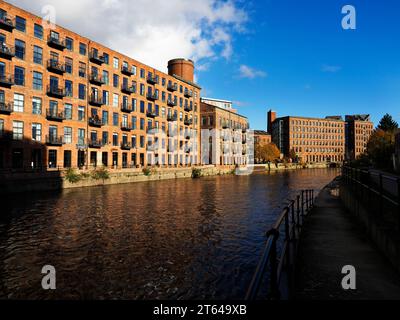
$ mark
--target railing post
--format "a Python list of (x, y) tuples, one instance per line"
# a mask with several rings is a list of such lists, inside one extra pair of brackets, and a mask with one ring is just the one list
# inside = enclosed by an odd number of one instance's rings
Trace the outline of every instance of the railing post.
[(274, 299), (279, 300), (280, 298), (279, 286), (278, 281), (278, 270), (277, 251), (277, 247), (276, 245), (278, 236), (278, 232), (276, 231), (273, 236), (273, 240), (271, 250), (271, 274), (270, 278), (271, 282), (271, 290), (270, 294), (272, 299)]
[(379, 198), (380, 196), (379, 203), (379, 212), (380, 216), (382, 216), (383, 210), (383, 180), (382, 173), (379, 173)]
[(397, 206), (398, 222), (398, 228), (400, 231), (400, 178), (398, 178), (397, 181)]

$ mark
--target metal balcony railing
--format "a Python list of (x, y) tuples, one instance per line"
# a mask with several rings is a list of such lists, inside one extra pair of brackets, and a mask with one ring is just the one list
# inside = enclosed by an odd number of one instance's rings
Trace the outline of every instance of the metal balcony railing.
[(47, 95), (48, 95), (55, 98), (59, 98), (61, 99), (66, 96), (66, 92), (64, 88), (53, 85), (48, 85), (47, 88)]
[(15, 48), (10, 46), (3, 42), (0, 42), (0, 57), (2, 57), (8, 59), (12, 59), (15, 55)]
[(67, 47), (64, 39), (61, 39), (51, 35), (49, 35), (48, 38), (48, 45), (51, 47), (56, 49), (63, 50)]
[(47, 68), (48, 70), (56, 73), (61, 74), (65, 73), (66, 69), (65, 66), (65, 62), (64, 64), (59, 62), (58, 60), (53, 59), (49, 59), (47, 63)]
[(91, 83), (95, 85), (99, 85), (100, 86), (105, 84), (105, 79), (104, 81), (103, 77), (96, 73), (91, 73), (89, 77), (90, 84)]
[(64, 142), (63, 136), (49, 135), (47, 135), (45, 139), (46, 143), (46, 144), (56, 146), (61, 146), (65, 143)]
[(105, 62), (103, 56), (99, 56), (98, 52), (97, 52), (93, 50), (92, 50), (89, 55), (89, 58), (91, 62), (101, 65)]
[(89, 125), (95, 127), (102, 127), (103, 125), (103, 124), (102, 120), (98, 117), (90, 117), (88, 121), (89, 121)]
[(15, 84), (14, 77), (13, 75), (9, 74), (8, 74), (2, 73), (4, 74), (0, 74), (0, 86), (9, 87), (10, 87)]
[(171, 91), (173, 92), (178, 90), (178, 85), (176, 84), (169, 83), (167, 86), (167, 90)]
[(91, 94), (89, 100), (89, 104), (93, 105), (94, 106), (102, 106), (104, 103), (102, 97), (101, 97), (97, 95)]
[(47, 109), (46, 112), (46, 118), (49, 120), (57, 121), (61, 121), (65, 120), (65, 116), (64, 112), (52, 109)]
[(9, 15), (5, 14), (3, 14), (0, 18), (0, 28), (8, 31), (12, 31), (15, 27), (15, 18)]
[(0, 102), (0, 113), (5, 114), (11, 114), (13, 111), (13, 103)]

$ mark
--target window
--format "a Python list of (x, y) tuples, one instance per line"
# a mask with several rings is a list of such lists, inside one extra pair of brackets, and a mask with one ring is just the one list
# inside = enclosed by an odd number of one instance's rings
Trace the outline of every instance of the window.
[(0, 119), (0, 137), (2, 137), (4, 133), (4, 120), (2, 119)]
[(119, 86), (119, 76), (115, 74), (113, 76), (113, 86), (116, 88), (120, 87)]
[(68, 37), (65, 40), (67, 50), (72, 51), (73, 51), (73, 39), (72, 39)]
[(85, 107), (83, 106), (78, 106), (78, 120), (81, 121), (85, 120)]
[(72, 128), (70, 127), (64, 127), (64, 143), (67, 144), (71, 144), (72, 142)]
[(42, 65), (43, 63), (43, 49), (41, 47), (35, 46), (34, 45), (33, 54), (33, 61), (34, 63)]
[(113, 113), (113, 124), (114, 126), (118, 126), (119, 124), (119, 122), (118, 113)]
[(79, 77), (86, 78), (86, 64), (82, 62), (79, 62)]
[(103, 91), (103, 102), (105, 105), (109, 105), (109, 92), (107, 91)]
[(132, 72), (135, 77), (137, 73), (137, 67), (133, 65), (132, 68)]
[(108, 125), (108, 112), (103, 110), (102, 113), (102, 121), (103, 125)]
[(72, 119), (72, 105), (70, 104), (65, 104), (64, 109), (64, 111), (65, 119), (70, 120)]
[(145, 105), (144, 101), (140, 101), (140, 112), (143, 113), (145, 112)]
[(132, 129), (135, 130), (137, 129), (137, 118), (136, 116), (132, 116)]
[(33, 74), (33, 89), (38, 90), (42, 90), (43, 88), (43, 77), (42, 73), (34, 71)]
[(106, 65), (109, 65), (109, 55), (107, 53), (103, 53), (103, 60)]
[(113, 146), (118, 146), (118, 134), (117, 133), (113, 133)]
[(23, 131), (24, 127), (23, 126), (23, 122), (19, 121), (13, 121), (13, 140), (22, 140), (23, 138)]
[(108, 71), (105, 71), (104, 69), (103, 74), (103, 80), (106, 85), (109, 85), (109, 75)]
[(22, 32), (26, 32), (26, 19), (22, 18), (23, 17), (16, 16), (15, 25), (16, 30), (18, 30)]
[(32, 113), (35, 114), (39, 115), (42, 114), (42, 100), (40, 98), (34, 97), (32, 99)]
[(145, 119), (141, 118), (140, 121), (140, 130), (144, 130), (145, 128)]
[(24, 60), (25, 56), (25, 42), (17, 39), (15, 39), (15, 56), (20, 59), (23, 60)]
[(140, 78), (143, 78), (144, 80), (145, 76), (145, 71), (146, 70), (142, 69), (140, 71)]
[(66, 73), (71, 74), (73, 73), (73, 59), (66, 57), (65, 60), (65, 69)]
[(102, 132), (102, 143), (103, 145), (107, 145), (108, 143), (108, 132)]
[(79, 84), (79, 99), (83, 100), (86, 99), (86, 85), (82, 84)]
[(67, 97), (73, 97), (73, 85), (72, 81), (69, 80), (65, 80), (65, 92)]
[(86, 44), (82, 43), (80, 43), (79, 48), (79, 53), (82, 55), (86, 56), (87, 54), (87, 48)]
[(20, 67), (15, 66), (14, 73), (15, 78), (14, 81), (16, 85), (24, 86), (25, 82), (25, 69)]
[(145, 85), (144, 84), (140, 84), (140, 95), (144, 96), (145, 94)]
[(32, 140), (41, 142), (40, 141), (42, 140), (41, 135), (42, 137), (42, 128), (41, 124), (37, 123), (32, 123)]
[(113, 107), (118, 107), (119, 105), (119, 95), (117, 94), (113, 94)]
[(113, 59), (113, 65), (114, 69), (119, 69), (119, 59), (115, 57)]
[(39, 39), (43, 39), (43, 29), (42, 25), (36, 24), (34, 26), (34, 36)]

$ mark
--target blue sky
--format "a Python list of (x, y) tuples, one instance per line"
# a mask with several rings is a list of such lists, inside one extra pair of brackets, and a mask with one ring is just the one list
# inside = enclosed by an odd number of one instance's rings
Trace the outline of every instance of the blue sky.
[[(55, 8), (57, 23), (165, 72), (168, 59), (183, 57), (195, 60), (197, 68), (196, 79), (203, 89), (202, 96), (234, 101), (239, 112), (249, 118), (252, 129), (266, 129), (266, 111), (272, 107), (280, 116), (293, 115), (319, 117), (360, 113), (370, 113), (375, 124), (388, 111), (400, 124), (400, 1), (396, 0), (205, 0), (135, 0), (135, 5), (129, 0), (78, 0), (72, 6), (66, 0), (8, 0), (12, 3), (40, 15), (49, 4)], [(356, 8), (357, 30), (343, 30), (341, 26), (343, 5), (351, 4)]]
[[(244, 7), (249, 16), (245, 26), (245, 31), (235, 32), (233, 36), (233, 54), (230, 59), (213, 62), (207, 70), (198, 73), (199, 83), (203, 86), (205, 95), (232, 100), (238, 103), (238, 111), (242, 114), (248, 116), (252, 127), (258, 129), (266, 129), (266, 112), (270, 107), (282, 115), (293, 115), (319, 117), (360, 113), (369, 113), (376, 124), (385, 112), (391, 113), (400, 124), (400, 1), (384, 1), (370, 0), (366, 1), (306, 0), (302, 1), (286, 0), (252, 1)], [(341, 26), (342, 15), (341, 10), (345, 4), (351, 4), (356, 8), (357, 18), (357, 30), (343, 30)], [(240, 77), (239, 65), (244, 65), (260, 72), (252, 78)]]

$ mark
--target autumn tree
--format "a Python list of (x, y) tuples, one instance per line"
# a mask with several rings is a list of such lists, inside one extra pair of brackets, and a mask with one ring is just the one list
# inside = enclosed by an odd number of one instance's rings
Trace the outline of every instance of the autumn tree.
[(255, 157), (258, 162), (264, 163), (268, 162), (272, 162), (280, 158), (280, 152), (276, 145), (273, 143), (264, 144), (266, 143), (263, 144), (257, 144), (255, 148)]
[(394, 152), (395, 131), (385, 131), (378, 128), (372, 134), (367, 145), (367, 156), (372, 162), (375, 167), (384, 169), (388, 169), (392, 167), (392, 156)]

